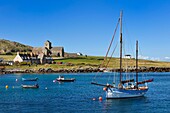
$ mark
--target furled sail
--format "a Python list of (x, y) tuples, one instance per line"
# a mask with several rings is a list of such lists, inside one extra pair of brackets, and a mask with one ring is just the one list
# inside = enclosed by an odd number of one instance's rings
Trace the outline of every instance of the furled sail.
[(153, 77), (152, 79), (146, 80), (139, 82), (136, 83), (138, 84), (143, 84), (148, 82), (152, 82), (153, 81)]

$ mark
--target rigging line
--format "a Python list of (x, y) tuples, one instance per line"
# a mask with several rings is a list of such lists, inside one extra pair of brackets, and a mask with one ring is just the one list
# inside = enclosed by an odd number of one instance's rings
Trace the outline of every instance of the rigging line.
[(124, 66), (126, 71), (125, 75), (127, 75), (123, 77), (127, 80), (128, 80), (129, 76), (128, 78), (128, 72), (127, 74), (128, 70), (128, 60), (129, 59), (125, 58), (126, 53), (127, 55), (126, 50), (126, 46), (125, 48), (126, 42), (124, 38), (124, 44), (123, 42), (124, 47), (123, 45), (124, 55), (124, 59), (123, 59), (125, 63)]
[[(95, 74), (94, 79), (93, 77), (92, 81), (93, 83), (96, 79), (99, 74), (100, 76), (100, 73), (96, 73), (98, 74)], [(103, 73), (103, 72), (102, 71), (102, 73)]]
[(113, 80), (115, 86), (116, 84), (115, 85), (116, 82), (116, 75), (115, 74), (116, 74), (114, 70), (114, 81)]
[(142, 52), (139, 45), (139, 52), (142, 56)]
[[(115, 50), (113, 50), (108, 62), (107, 62), (106, 67), (107, 69), (109, 62), (110, 62), (113, 55), (117, 47), (118, 43), (117, 41), (115, 48), (113, 49)], [(110, 77), (109, 75), (108, 81), (109, 83)]]
[(116, 85), (116, 75), (115, 77), (116, 72), (114, 70), (114, 74), (112, 83), (115, 88)]
[(102, 71), (100, 75), (100, 73), (95, 74), (95, 75), (92, 81), (93, 82), (96, 80), (97, 76), (101, 77), (104, 73), (104, 71)]
[(107, 62), (106, 67), (107, 69), (109, 62), (110, 62), (113, 55), (117, 47), (118, 43), (117, 43), (110, 57), (108, 62)]
[[(107, 57), (109, 52), (114, 38), (116, 34), (116, 32), (118, 28), (120, 20), (120, 18), (119, 18), (115, 29), (114, 33), (112, 37), (112, 39), (107, 52), (105, 57), (102, 63), (99, 67), (99, 68), (104, 65), (105, 60), (107, 60)], [(96, 74), (93, 80), (95, 81), (96, 80), (97, 74)], [(104, 72), (102, 72), (101, 75), (102, 76)]]
[(95, 74), (94, 79), (93, 77), (92, 81), (93, 83), (96, 79), (97, 74)]
[(108, 49), (105, 57), (104, 58), (103, 62), (101, 66), (103, 66), (105, 61), (106, 59), (107, 61), (107, 57), (113, 42), (114, 38), (116, 34), (117, 29), (120, 21), (120, 18), (119, 18), (117, 23), (116, 28), (112, 37), (112, 40), (111, 41)]
[[(122, 46), (123, 44), (122, 49), (123, 47), (122, 52), (123, 55), (122, 62), (124, 62), (127, 60), (125, 58), (124, 60), (125, 50), (125, 40), (122, 40)], [(122, 67), (123, 69), (125, 65), (123, 64), (125, 63), (122, 63)], [(124, 77), (126, 76), (122, 76), (122, 79), (126, 78)]]
[[(133, 45), (132, 42), (132, 38), (130, 34), (127, 26), (126, 19), (124, 19), (124, 26), (125, 30), (123, 30), (127, 32), (126, 33), (129, 38), (128, 37), (129, 41), (128, 40), (129, 44), (129, 49), (132, 49), (129, 51), (132, 51), (132, 54), (134, 57), (135, 55), (133, 51), (134, 50), (132, 46)], [(125, 18), (125, 17), (124, 16), (124, 18)]]
[(109, 83), (111, 76), (110, 78), (110, 73), (108, 79), (107, 83)]
[[(143, 56), (140, 46), (138, 46), (140, 55), (137, 57)], [(141, 67), (143, 67), (142, 64)]]
[[(139, 47), (139, 52), (141, 55), (142, 57), (143, 55), (143, 54), (139, 45), (138, 49)], [(145, 78), (144, 78), (145, 80), (147, 76), (144, 72), (143, 74)], [(144, 68), (145, 66), (140, 65)], [(143, 72), (143, 69), (142, 70)]]

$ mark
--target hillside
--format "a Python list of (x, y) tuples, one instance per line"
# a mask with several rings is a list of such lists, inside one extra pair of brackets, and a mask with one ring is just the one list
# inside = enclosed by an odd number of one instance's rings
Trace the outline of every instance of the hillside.
[(0, 39), (0, 54), (5, 54), (13, 52), (19, 52), (17, 51), (23, 52), (27, 52), (31, 51), (33, 47), (25, 45), (20, 43), (7, 40), (4, 39)]

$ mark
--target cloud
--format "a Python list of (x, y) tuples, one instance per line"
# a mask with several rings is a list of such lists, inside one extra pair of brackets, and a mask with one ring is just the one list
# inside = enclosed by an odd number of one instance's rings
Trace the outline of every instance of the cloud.
[(170, 62), (170, 57), (165, 57), (161, 60)]
[(170, 57), (166, 56), (167, 57), (152, 57), (139, 55), (138, 58), (141, 59), (147, 60), (158, 61), (166, 61), (170, 62)]
[(162, 61), (160, 60), (162, 59), (158, 58), (151, 57), (150, 60), (155, 61)]
[(164, 59), (169, 60), (170, 60), (170, 57), (164, 57)]
[[(156, 61), (160, 61), (161, 59), (157, 57), (152, 57), (139, 55), (139, 59), (149, 60)], [(170, 58), (170, 57), (169, 56), (169, 58)]]
[(139, 55), (138, 58), (141, 59), (149, 60), (149, 58), (150, 57), (146, 56)]

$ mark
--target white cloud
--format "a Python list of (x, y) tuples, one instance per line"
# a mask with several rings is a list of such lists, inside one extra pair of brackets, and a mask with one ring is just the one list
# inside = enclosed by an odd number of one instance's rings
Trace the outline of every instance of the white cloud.
[(150, 60), (155, 61), (161, 61), (160, 58), (157, 58), (151, 57)]
[(169, 62), (170, 61), (170, 57), (165, 57), (161, 59), (163, 60), (161, 61), (168, 61)]
[(142, 59), (149, 60), (149, 57), (147, 56), (138, 55), (140, 56), (137, 58)]
[(170, 57), (166, 56), (167, 57), (152, 57), (139, 55), (138, 58), (141, 59), (147, 60), (158, 61), (166, 61), (170, 62)]
[(160, 58), (156, 57), (152, 57), (139, 55), (139, 59), (149, 60), (156, 61), (160, 61)]
[(164, 59), (169, 60), (170, 60), (170, 57), (164, 57)]

